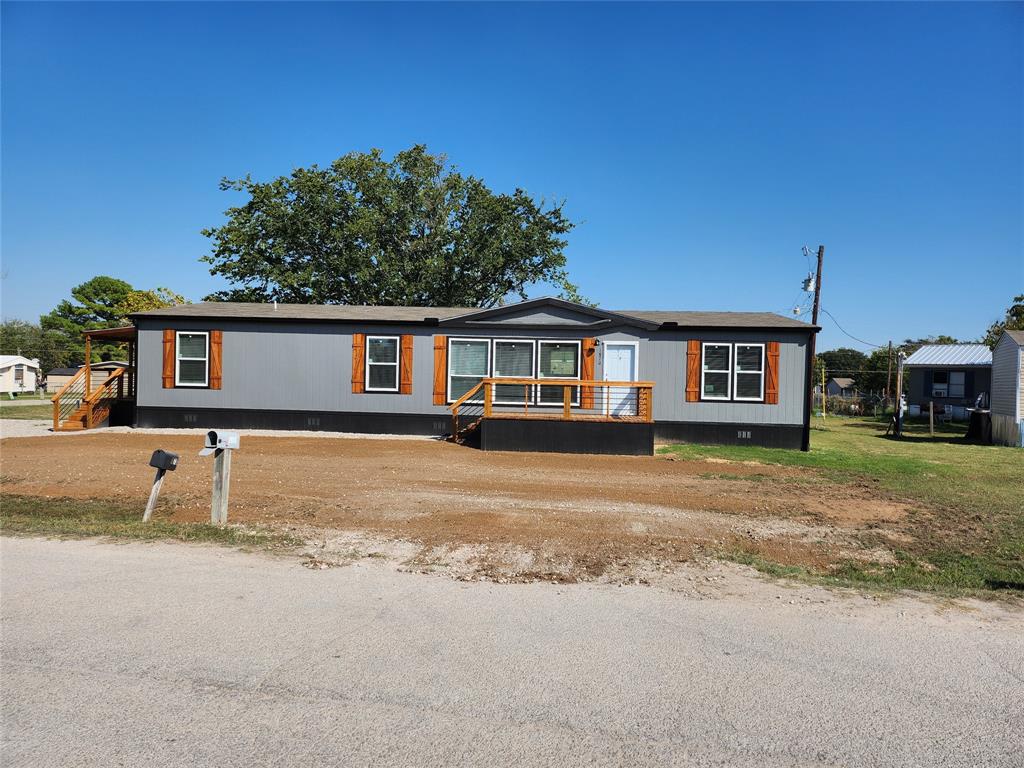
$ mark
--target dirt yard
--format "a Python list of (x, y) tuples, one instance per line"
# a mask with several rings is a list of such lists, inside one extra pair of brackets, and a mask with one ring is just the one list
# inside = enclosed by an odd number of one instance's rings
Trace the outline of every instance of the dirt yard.
[[(464, 576), (520, 580), (640, 580), (706, 554), (741, 551), (779, 563), (825, 569), (838, 561), (862, 558), (884, 563), (889, 553), (877, 542), (906, 540), (901, 523), (909, 508), (869, 484), (841, 486), (821, 482), (815, 470), (734, 462), (673, 460), (672, 455), (651, 458), (489, 453), (435, 441), (293, 437), (244, 437), (242, 450), (234, 455), (230, 520), (284, 528), (318, 544), (326, 561), (346, 550), (378, 551), (399, 547), (410, 568), (454, 568)], [(165, 483), (157, 517), (175, 521), (203, 521), (209, 518), (212, 459), (197, 457), (199, 439), (196, 435), (100, 434), (3, 440), (0, 446), (3, 493), (12, 495), (112, 500), (144, 507), (154, 471), (146, 464), (155, 447), (180, 453), (180, 467)], [(870, 530), (870, 548), (858, 535)]]

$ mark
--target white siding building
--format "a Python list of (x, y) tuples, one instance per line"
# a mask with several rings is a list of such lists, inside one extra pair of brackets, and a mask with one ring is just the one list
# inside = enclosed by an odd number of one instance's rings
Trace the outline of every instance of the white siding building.
[(993, 350), (992, 369), (991, 411), (993, 443), (1020, 447), (1024, 446), (1024, 331), (1005, 331)]
[(36, 388), (40, 370), (39, 361), (35, 359), (30, 359), (17, 355), (1, 355), (0, 360), (0, 393), (7, 394), (24, 392), (28, 393), (33, 392)]

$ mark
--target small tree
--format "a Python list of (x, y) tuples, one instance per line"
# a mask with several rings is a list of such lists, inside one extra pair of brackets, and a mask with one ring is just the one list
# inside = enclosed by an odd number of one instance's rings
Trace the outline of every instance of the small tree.
[(989, 328), (983, 342), (993, 349), (1005, 330), (1024, 330), (1024, 295), (1014, 296), (1013, 302), (1007, 310), (1003, 319), (992, 324)]
[(221, 189), (245, 192), (249, 201), (226, 212), (228, 223), (202, 231), (213, 242), (213, 251), (202, 259), (211, 264), (211, 274), (224, 276), (234, 287), (207, 297), (220, 300), (425, 306), (494, 306), (510, 295), (525, 296), (530, 283), (546, 282), (560, 288), (564, 297), (579, 301), (577, 289), (567, 278), (563, 236), (575, 226), (563, 214), (563, 204), (547, 205), (518, 188), (511, 194), (495, 194), (481, 180), (452, 170), (443, 155), (431, 155), (419, 144), (385, 161), (380, 150), (345, 155), (324, 169), (314, 165), (267, 182), (223, 179)]

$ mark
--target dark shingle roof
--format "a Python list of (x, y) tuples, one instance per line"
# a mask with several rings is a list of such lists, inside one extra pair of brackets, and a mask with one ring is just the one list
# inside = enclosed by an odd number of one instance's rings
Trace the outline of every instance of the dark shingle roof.
[(681, 311), (616, 310), (617, 313), (659, 323), (673, 322), (680, 326), (691, 327), (744, 327), (795, 328), (808, 330), (813, 326), (798, 320), (768, 312)]
[[(423, 323), (429, 319), (445, 320), (477, 312), (480, 308), (447, 307), (363, 306), (350, 305), (276, 304), (231, 302), (204, 302), (193, 304), (187, 304), (136, 313), (131, 318), (211, 318), (224, 319), (357, 322)], [(681, 327), (788, 328), (810, 330), (813, 326), (794, 319), (767, 312), (650, 311), (646, 310), (613, 310), (615, 313), (658, 324), (673, 323)]]

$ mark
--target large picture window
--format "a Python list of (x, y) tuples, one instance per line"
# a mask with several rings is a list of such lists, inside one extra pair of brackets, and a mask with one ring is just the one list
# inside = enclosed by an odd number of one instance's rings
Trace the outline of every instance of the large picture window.
[[(493, 340), (493, 378), (534, 378), (535, 342), (528, 340)], [(522, 385), (499, 385), (494, 386), (493, 402), (497, 404), (512, 404), (521, 405), (527, 400), (528, 388)]]
[(176, 333), (176, 354), (175, 385), (185, 387), (208, 387), (209, 336), (207, 332), (180, 332)]
[[(483, 379), (487, 377), (490, 369), (490, 339), (452, 339), (449, 343), (449, 374), (448, 389), (450, 401), (455, 401), (468, 392)], [(474, 402), (483, 401), (483, 392), (473, 398)]]
[(366, 346), (367, 350), (366, 359), (366, 392), (397, 392), (399, 388), (399, 338), (388, 336), (368, 336)]
[(701, 394), (703, 400), (729, 400), (731, 393), (730, 385), (731, 379), (732, 346), (729, 344), (703, 343), (703, 359), (701, 379)]
[[(538, 378), (580, 379), (580, 341), (539, 341)], [(561, 405), (563, 401), (563, 387), (539, 386), (538, 400), (539, 404)], [(573, 389), (572, 404), (579, 405), (579, 387)]]
[[(577, 340), (554, 340), (470, 338), (451, 338), (448, 342), (448, 402), (454, 402), (475, 387), (483, 378), (581, 379), (581, 342)], [(497, 405), (521, 405), (525, 403), (556, 406), (563, 405), (563, 392), (560, 386), (529, 386), (495, 383), (491, 401)], [(580, 387), (573, 387), (572, 404), (579, 405)], [(474, 396), (471, 402), (483, 402), (483, 391)]]

